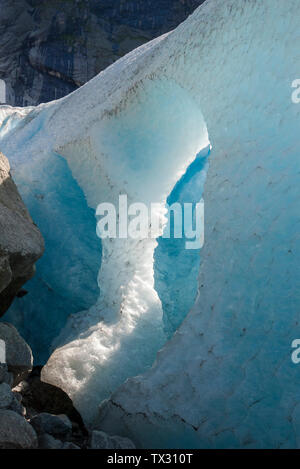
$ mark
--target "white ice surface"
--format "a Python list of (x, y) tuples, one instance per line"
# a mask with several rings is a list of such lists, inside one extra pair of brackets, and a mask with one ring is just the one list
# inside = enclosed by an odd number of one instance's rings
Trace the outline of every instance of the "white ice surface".
[(300, 371), (290, 360), (290, 343), (299, 333), (300, 278), (299, 221), (299, 126), (300, 106), (291, 103), (291, 83), (299, 75), (299, 0), (209, 0), (173, 32), (150, 43), (125, 57), (68, 97), (33, 110), (1, 141), (4, 150), (21, 175), (21, 168), (50, 158), (53, 151), (66, 158), (72, 172), (92, 207), (103, 201), (115, 202), (120, 192), (127, 192), (130, 201), (164, 203), (174, 185), (198, 152), (210, 140), (213, 148), (205, 190), (206, 228), (197, 302), (178, 332), (159, 354), (154, 367), (144, 375), (129, 380), (104, 403), (97, 419), (97, 405), (122, 381), (123, 375), (130, 376), (151, 362), (164, 337), (161, 327), (161, 305), (153, 286), (153, 253), (156, 242), (113, 241), (104, 243), (99, 281), (101, 292), (97, 306), (71, 320), (59, 339), (66, 344), (55, 351), (44, 370), (43, 379), (59, 385), (68, 392), (88, 422), (94, 419), (101, 429), (131, 437), (141, 447), (300, 447)]

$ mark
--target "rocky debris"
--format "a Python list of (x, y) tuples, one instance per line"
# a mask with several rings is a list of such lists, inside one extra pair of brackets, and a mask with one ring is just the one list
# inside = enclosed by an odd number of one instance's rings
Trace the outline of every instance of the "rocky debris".
[[(30, 348), (20, 336), (14, 327), (5, 323), (0, 323), (0, 338), (5, 342), (5, 353), (2, 353), (1, 360), (5, 359), (8, 363), (0, 363), (0, 449), (29, 449), (38, 447), (38, 441), (36, 433), (33, 428), (24, 417), (26, 412), (22, 402), (22, 396), (11, 389), (14, 383), (14, 376), (17, 382), (20, 376), (28, 373), (32, 366), (32, 356)], [(8, 372), (12, 369), (12, 373)]]
[(130, 439), (118, 436), (110, 436), (104, 432), (98, 431), (92, 431), (90, 439), (89, 446), (92, 449), (135, 449), (135, 445)]
[(31, 424), (39, 435), (48, 434), (54, 437), (61, 437), (66, 439), (71, 436), (72, 430), (72, 424), (66, 415), (54, 415), (46, 413), (40, 413), (31, 419), (30, 422)]
[(6, 361), (7, 367), (9, 372), (13, 374), (13, 385), (15, 386), (24, 379), (26, 378), (32, 369), (33, 363), (33, 358), (31, 350), (29, 346), (19, 334), (15, 327), (10, 324), (6, 323), (0, 323), (0, 338), (5, 342), (6, 354)]
[[(30, 348), (20, 336), (15, 328), (9, 324), (0, 323), (0, 337), (5, 343), (5, 351), (0, 358), (6, 358), (7, 363), (0, 363), (0, 449), (66, 449), (70, 450), (87, 449), (133, 449), (134, 445), (129, 439), (116, 436), (111, 436), (99, 431), (94, 431), (89, 435), (79, 414), (74, 407), (70, 398), (60, 389), (40, 381), (40, 367), (35, 368), (26, 380), (19, 382), (20, 376), (26, 377), (32, 366), (32, 354)], [(14, 381), (18, 382), (17, 386), (12, 389)]]
[(36, 433), (31, 425), (23, 418), (21, 416), (10, 410), (0, 410), (0, 449), (29, 449), (38, 447), (38, 442)]
[(10, 410), (22, 416), (25, 416), (26, 412), (25, 408), (24, 407), (21, 402), (19, 395), (11, 390), (11, 388), (8, 384), (4, 382), (0, 384), (0, 410)]
[(87, 448), (88, 435), (87, 431), (82, 432), (79, 426), (76, 422), (71, 422), (66, 415), (53, 415), (43, 412), (32, 417), (29, 421), (37, 433), (39, 442), (39, 448), (44, 449), (76, 449)]
[(0, 449), (8, 449), (12, 448), (19, 449), (37, 448), (37, 437), (35, 431), (28, 422), (24, 419), (25, 410), (21, 402), (20, 396), (11, 390), (11, 386), (5, 381), (9, 375), (6, 364), (1, 364), (0, 369)]
[(11, 177), (9, 163), (6, 157), (0, 151), (0, 316), (4, 314), (7, 310), (23, 285), (26, 282), (34, 275), (35, 269), (35, 262), (42, 256), (44, 249), (44, 242), (41, 234), (33, 222), (25, 206)]
[(22, 401), (20, 401), (18, 393), (14, 393), (14, 398), (9, 408), (18, 414), (24, 417), (26, 416), (26, 408), (23, 406)]
[(80, 415), (75, 409), (71, 400), (64, 392), (55, 386), (49, 385), (40, 381), (40, 375), (41, 367), (35, 367), (27, 379), (14, 388), (14, 391), (19, 397), (26, 409), (26, 417), (36, 430), (38, 435), (40, 449), (79, 449), (87, 447), (88, 434)]
[(85, 436), (87, 433), (84, 424), (80, 415), (73, 405), (73, 402), (65, 392), (59, 388), (41, 381), (40, 376), (42, 367), (34, 367), (32, 372), (25, 381), (21, 382), (17, 390), (22, 396), (22, 400), (24, 405), (32, 416), (38, 413), (44, 412), (57, 415), (62, 414), (67, 415), (72, 422), (74, 428), (74, 424), (78, 425), (78, 432), (82, 432)]

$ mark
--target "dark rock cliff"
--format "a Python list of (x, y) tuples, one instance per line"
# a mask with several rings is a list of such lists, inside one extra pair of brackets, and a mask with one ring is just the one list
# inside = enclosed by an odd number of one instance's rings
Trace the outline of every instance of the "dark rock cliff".
[(198, 7), (205, 0), (0, 0), (0, 78), (6, 82), (6, 100), (8, 104), (19, 106), (34, 105), (60, 98), (73, 91), (123, 55), (153, 38), (173, 29)]
[(38, 229), (34, 224), (26, 208), (10, 175), (8, 161), (2, 153), (0, 153), (0, 318), (6, 311), (24, 283), (28, 281), (34, 274), (35, 270), (35, 262), (43, 255), (44, 245), (43, 239)]

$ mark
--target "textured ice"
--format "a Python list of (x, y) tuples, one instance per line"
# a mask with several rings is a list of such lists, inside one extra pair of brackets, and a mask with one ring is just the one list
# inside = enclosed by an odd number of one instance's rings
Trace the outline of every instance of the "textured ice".
[[(95, 208), (99, 202), (116, 202), (120, 193), (127, 193), (130, 201), (164, 203), (199, 151), (208, 144), (208, 133), (212, 148), (204, 195), (206, 220), (205, 243), (201, 256), (200, 273), (196, 303), (174, 336), (158, 355), (155, 365), (144, 374), (129, 380), (115, 392), (125, 378), (140, 373), (153, 362), (157, 350), (164, 342), (167, 334), (182, 321), (174, 306), (161, 290), (161, 298), (167, 308), (163, 327), (162, 306), (154, 286), (153, 255), (158, 243), (150, 240), (140, 242), (127, 240), (104, 241), (99, 279), (100, 297), (94, 307), (70, 318), (57, 343), (65, 344), (54, 352), (42, 374), (44, 379), (65, 389), (73, 399), (87, 421), (110, 433), (127, 435), (142, 447), (299, 447), (300, 372), (290, 359), (290, 346), (298, 331), (300, 295), (299, 228), (299, 127), (300, 107), (291, 102), (291, 83), (298, 75), (299, 2), (276, 0), (209, 0), (175, 31), (140, 48), (113, 65), (78, 91), (59, 101), (23, 112), (23, 118), (3, 136), (2, 149), (18, 169), (20, 177), (42, 161), (51, 161), (55, 152), (65, 158), (90, 207)], [(96, 406), (114, 390), (113, 396), (103, 403), (98, 415)], [(4, 114), (14, 115), (6, 109)]]
[(52, 347), (53, 340), (57, 338), (61, 330), (65, 325), (69, 315), (86, 309), (95, 304), (99, 293), (97, 281), (97, 274), (101, 264), (101, 240), (96, 236), (94, 211), (88, 208), (84, 195), (73, 177), (65, 159), (54, 153), (50, 158), (45, 161), (38, 162), (32, 167), (17, 167), (14, 175), (26, 204), (44, 236), (46, 249), (44, 255), (37, 264), (37, 272), (34, 278), (26, 284), (27, 295), (21, 298), (17, 298), (4, 319), (14, 324), (20, 333), (31, 346), (35, 360), (35, 364), (44, 364), (49, 357)]

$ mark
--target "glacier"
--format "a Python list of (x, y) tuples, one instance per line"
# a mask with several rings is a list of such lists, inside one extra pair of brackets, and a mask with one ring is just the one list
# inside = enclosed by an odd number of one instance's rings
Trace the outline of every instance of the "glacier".
[[(208, 0), (175, 30), (137, 49), (114, 64), (81, 88), (63, 99), (34, 108), (0, 107), (0, 148), (9, 158), (24, 201), (31, 200), (36, 223), (40, 218), (34, 198), (34, 184), (47, 190), (52, 167), (63, 170), (55, 160), (65, 160), (74, 181), (82, 209), (80, 216), (92, 228), (89, 212), (101, 202), (117, 203), (119, 194), (126, 193), (130, 202), (157, 203), (163, 208), (178, 184), (186, 178), (181, 195), (191, 200), (201, 195), (204, 182), (205, 220), (205, 244), (201, 252), (201, 262), (197, 287), (191, 277), (187, 288), (181, 274), (184, 265), (197, 272), (200, 259), (186, 260), (181, 248), (176, 270), (172, 258), (172, 246), (163, 246), (161, 240), (103, 239), (101, 246), (82, 239), (80, 266), (86, 261), (91, 274), (99, 268), (97, 293), (92, 281), (87, 287), (87, 308), (69, 316), (53, 343), (54, 351), (43, 370), (43, 379), (64, 389), (70, 396), (90, 427), (132, 438), (140, 448), (296, 448), (300, 446), (299, 397), (300, 373), (291, 360), (291, 342), (298, 335), (300, 298), (299, 227), (299, 128), (300, 107), (291, 102), (291, 85), (298, 72), (299, 5), (297, 0), (258, 0), (240, 1)], [(187, 174), (201, 151), (209, 157), (209, 169), (204, 161), (196, 182)], [(64, 230), (60, 217), (48, 207), (50, 222), (55, 223), (58, 240)], [(68, 179), (57, 174), (61, 192)], [(85, 289), (75, 283), (70, 289), (84, 293)], [(84, 226), (77, 239), (85, 238)], [(65, 273), (56, 271), (56, 281)], [(72, 226), (75, 231), (77, 218), (75, 214)], [(94, 237), (87, 227), (86, 236)]]

